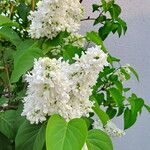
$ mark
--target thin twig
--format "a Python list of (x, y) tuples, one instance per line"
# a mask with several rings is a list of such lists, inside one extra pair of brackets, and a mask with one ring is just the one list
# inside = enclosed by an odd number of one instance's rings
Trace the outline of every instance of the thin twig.
[(0, 106), (0, 111), (13, 110), (15, 110), (19, 107), (15, 105), (8, 105), (6, 106)]
[(83, 19), (80, 20), (82, 21), (91, 20), (95, 20), (95, 18), (91, 18), (89, 15), (87, 18)]
[(36, 10), (35, 9), (35, 0), (32, 0), (32, 4), (31, 2), (32, 7), (32, 11)]
[(90, 42), (88, 42), (85, 48), (87, 50), (90, 44)]
[(12, 1), (10, 4), (10, 14), (9, 18), (11, 19), (13, 15), (14, 7), (14, 5)]
[(8, 65), (7, 65), (3, 56), (3, 55), (2, 53), (2, 57), (5, 73), (6, 71), (6, 76), (8, 84), (7, 87), (9, 94), (9, 99), (11, 96), (11, 85), (9, 75)]

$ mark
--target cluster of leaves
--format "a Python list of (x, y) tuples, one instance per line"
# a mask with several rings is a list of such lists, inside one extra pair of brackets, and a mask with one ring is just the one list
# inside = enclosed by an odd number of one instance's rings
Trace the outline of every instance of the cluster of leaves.
[[(90, 98), (95, 101), (95, 107), (94, 109), (97, 114), (104, 124), (110, 119), (112, 119), (117, 116), (118, 117), (124, 114), (124, 129), (128, 129), (129, 128), (136, 122), (138, 114), (140, 114), (142, 110), (143, 106), (144, 107), (149, 111), (149, 106), (145, 104), (143, 99), (136, 96), (136, 94), (132, 93), (131, 94), (130, 88), (126, 87), (124, 87), (123, 82), (119, 79), (117, 74), (116, 73), (119, 69), (125, 78), (125, 80), (130, 80), (131, 76), (131, 74), (126, 71), (123, 66), (115, 69), (114, 65), (117, 61), (118, 64), (121, 61), (117, 58), (113, 57), (109, 54), (108, 60), (112, 66), (105, 67), (103, 71), (99, 75), (99, 77), (96, 84), (93, 89), (93, 94)], [(89, 32), (91, 33), (87, 33), (87, 38), (97, 44), (100, 45), (106, 50), (106, 49), (102, 43), (102, 41), (101, 37), (98, 37), (98, 33), (94, 32)], [(139, 81), (139, 78), (137, 72), (130, 66), (129, 65), (129, 69), (134, 76), (136, 77), (137, 81)], [(104, 112), (100, 113), (99, 108), (99, 106), (103, 106), (107, 108), (106, 112), (104, 116)]]
[(107, 2), (104, 0), (102, 0), (101, 3), (102, 4), (93, 4), (93, 12), (99, 12), (99, 14), (97, 18), (95, 19), (94, 24), (95, 25), (100, 25), (99, 32), (98, 31), (100, 38), (101, 36), (102, 40), (105, 40), (110, 33), (114, 33), (113, 34), (117, 32), (120, 38), (123, 32), (125, 35), (126, 29), (127, 31), (127, 26), (124, 20), (120, 18), (121, 10), (120, 6), (115, 3), (115, 0), (111, 0), (108, 2)]
[[(50, 116), (50, 119), (42, 124), (34, 125), (36, 124), (31, 125), (24, 117), (21, 117), (22, 107), (22, 99), (25, 94), (27, 85), (23, 81), (22, 76), (33, 67), (34, 58), (46, 56), (53, 58), (62, 56), (65, 60), (69, 60), (70, 63), (74, 63), (72, 58), (76, 53), (80, 54), (85, 49), (73, 46), (71, 42), (67, 45), (64, 45), (63, 39), (69, 36), (67, 32), (60, 33), (57, 37), (52, 40), (42, 39), (34, 40), (29, 38), (26, 31), (28, 27), (29, 23), (27, 19), (30, 10), (33, 10), (34, 3), (23, 0), (21, 0), (17, 5), (13, 3), (4, 3), (9, 7), (4, 7), (0, 12), (7, 12), (8, 8), (14, 11), (8, 17), (0, 16), (0, 150), (46, 150), (44, 149), (52, 150), (66, 150), (70, 149), (75, 150), (81, 150), (85, 142), (89, 150), (101, 149), (104, 150), (112, 150), (113, 148), (111, 141), (108, 135), (100, 130), (92, 129), (92, 122), (91, 118), (86, 118), (74, 119), (67, 123), (64, 119), (57, 115)], [(130, 75), (125, 71), (123, 67), (116, 68), (114, 63), (119, 63), (120, 59), (113, 57), (109, 53), (108, 62), (112, 65), (104, 68), (103, 72), (99, 74), (98, 82), (93, 88), (93, 93), (91, 97), (91, 100), (95, 101), (95, 105), (93, 109), (105, 126), (108, 120), (120, 115), (124, 114), (124, 128), (126, 129), (132, 126), (136, 122), (137, 116), (141, 113), (143, 106), (150, 112), (150, 107), (143, 102), (145, 101), (134, 94), (130, 92), (130, 88), (126, 88), (115, 73), (119, 68), (127, 80), (130, 80)], [(101, 46), (104, 52), (108, 52), (103, 42), (110, 32), (114, 33), (116, 32), (120, 35), (127, 30), (126, 24), (119, 16), (121, 12), (121, 8), (113, 0), (109, 2), (102, 0), (101, 5), (93, 4), (93, 12), (97, 11), (101, 13), (94, 21), (94, 25), (100, 25), (100, 28), (98, 32), (88, 32), (85, 37), (88, 43), (94, 43)], [(53, 56), (51, 51), (60, 45), (61, 53), (57, 56)], [(13, 17), (16, 13), (22, 20), (20, 24), (19, 18), (14, 21)], [(138, 76), (134, 69), (130, 67), (131, 71), (139, 81)], [(102, 110), (100, 106), (106, 107), (106, 111)], [(108, 12), (111, 16), (107, 17)], [(24, 28), (25, 32), (21, 32)], [(0, 1), (1, 5), (4, 4)]]

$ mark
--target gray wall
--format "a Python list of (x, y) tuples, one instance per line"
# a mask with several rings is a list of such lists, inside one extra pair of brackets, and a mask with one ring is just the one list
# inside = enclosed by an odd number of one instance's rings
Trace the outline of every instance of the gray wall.
[[(138, 72), (140, 76), (140, 84), (133, 79), (129, 84), (132, 88), (132, 91), (137, 93), (137, 95), (143, 97), (148, 104), (150, 104), (150, 0), (118, 0), (118, 2), (122, 7), (122, 16), (126, 21), (128, 25), (128, 30), (125, 36), (119, 37), (112, 35), (107, 39), (105, 43), (111, 54), (120, 57), (122, 60), (122, 64), (128, 63), (135, 67)], [(143, 114), (139, 118), (136, 124), (130, 129), (126, 131), (126, 136), (120, 138), (114, 139), (115, 150), (150, 150), (150, 116), (147, 111), (143, 111)], [(91, 2), (99, 2), (99, 0), (83, 0), (83, 3), (87, 10), (86, 14), (90, 15), (91, 14)], [(84, 33), (89, 30), (93, 30), (91, 22), (83, 22), (81, 32)], [(122, 128), (122, 119), (120, 119), (115, 122)]]

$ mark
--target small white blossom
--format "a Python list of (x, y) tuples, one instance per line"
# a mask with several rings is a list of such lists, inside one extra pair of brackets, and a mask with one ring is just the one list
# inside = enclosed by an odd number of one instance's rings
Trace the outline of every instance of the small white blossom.
[(86, 144), (85, 143), (82, 149), (83, 150), (88, 150), (88, 148)]
[(79, 1), (80, 0), (42, 0), (38, 2), (36, 11), (31, 11), (29, 17), (28, 17), (31, 22), (30, 28), (29, 31), (30, 36), (33, 38), (47, 37), (51, 39), (54, 37), (55, 37), (62, 31), (75, 32), (79, 30), (80, 25), (80, 21), (83, 16), (83, 9)]
[(104, 128), (104, 129), (107, 133), (109, 135), (112, 137), (121, 137), (125, 135), (125, 132), (117, 127), (113, 122), (109, 121), (108, 121), (105, 127)]
[(105, 132), (111, 137), (121, 137), (125, 135), (125, 132), (117, 127), (110, 119), (104, 127), (102, 123), (96, 114), (93, 116), (94, 123), (93, 121), (93, 128), (98, 129), (99, 129)]
[(107, 65), (107, 55), (97, 46), (88, 49), (85, 54), (84, 52), (80, 58), (77, 54), (75, 57), (76, 62), (70, 65), (69, 63), (62, 60), (61, 58), (57, 60), (48, 58), (41, 58), (34, 62), (34, 67), (32, 71), (26, 75), (25, 79), (28, 83), (27, 95), (24, 99), (24, 109), (22, 115), (26, 117), (31, 123), (37, 123), (45, 121), (46, 117), (54, 114), (58, 114), (65, 118), (68, 121), (74, 118), (79, 118), (83, 116), (88, 116), (90, 111), (91, 113), (93, 104), (89, 99), (92, 93), (92, 88), (96, 83), (98, 76), (99, 72), (103, 69), (104, 65)]
[[(118, 69), (115, 73), (115, 75), (117, 75), (119, 80), (122, 82), (126, 81), (126, 77), (125, 76), (121, 71), (121, 69)], [(131, 74), (131, 71), (129, 67), (131, 66), (128, 64), (120, 68), (123, 68), (124, 70), (127, 74)]]
[(68, 37), (64, 39), (65, 46), (66, 45), (67, 45), (71, 43), (73, 46), (82, 47), (84, 46), (85, 40), (83, 36), (77, 33), (71, 33)]

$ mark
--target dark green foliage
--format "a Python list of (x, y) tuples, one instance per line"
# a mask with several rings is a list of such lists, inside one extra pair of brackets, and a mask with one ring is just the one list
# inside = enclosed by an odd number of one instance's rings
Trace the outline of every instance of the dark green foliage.
[(16, 136), (15, 141), (16, 144), (15, 147), (16, 150), (32, 150), (30, 149), (35, 150), (43, 150), (45, 143), (45, 139), (46, 125), (45, 123), (41, 125), (42, 124), (36, 125), (32, 125), (27, 121), (25, 121), (20, 127)]
[[(84, 48), (74, 46), (73, 43), (64, 44), (64, 39), (70, 35), (67, 31), (59, 33), (57, 37), (52, 39), (40, 38), (42, 39), (32, 39), (28, 36), (27, 31), (30, 24), (27, 18), (32, 7), (31, 1), (23, 0), (18, 0), (19, 4), (15, 6), (13, 12), (10, 16), (6, 17), (0, 15), (0, 150), (59, 150), (61, 146), (61, 150), (81, 150), (85, 142), (89, 150), (113, 150), (112, 142), (108, 135), (101, 131), (93, 129), (92, 121), (93, 112), (87, 117), (83, 117), (79, 119), (74, 119), (69, 122), (67, 122), (61, 117), (57, 115), (50, 116), (48, 123), (47, 121), (41, 124), (30, 124), (25, 118), (21, 116), (22, 110), (22, 100), (25, 95), (27, 88), (27, 84), (22, 80), (22, 76), (27, 72), (31, 70), (33, 66), (34, 59), (44, 56), (57, 59), (61, 57), (70, 63), (74, 63), (73, 57), (77, 54), (80, 56), (82, 52), (85, 52), (89, 45), (92, 44), (100, 46), (103, 51), (108, 55), (108, 61), (110, 65), (104, 67), (103, 71), (99, 73), (96, 85), (93, 87), (93, 91), (90, 100), (94, 102), (93, 110), (97, 115), (104, 126), (105, 126), (110, 119), (124, 115), (124, 129), (130, 128), (136, 121), (139, 115), (141, 114), (143, 107), (150, 113), (150, 106), (144, 103), (143, 99), (131, 93), (131, 89), (125, 86), (117, 74), (118, 70), (125, 77), (125, 81), (130, 80), (133, 74), (139, 82), (139, 77), (135, 69), (130, 66), (128, 68), (131, 71), (132, 75), (126, 70), (126, 68), (121, 66), (120, 59), (115, 57), (110, 54), (104, 44), (104, 40), (112, 33), (115, 34), (117, 33), (119, 37), (127, 32), (127, 23), (120, 17), (121, 9), (115, 0), (111, 0), (107, 3), (106, 0), (101, 0), (99, 4), (92, 4), (93, 12), (99, 15), (95, 18), (92, 18), (94, 26), (99, 26), (98, 31), (87, 32), (85, 36), (87, 44)], [(10, 9), (10, 3), (8, 0), (5, 5), (0, 0), (0, 13), (2, 12), (6, 13), (8, 9)], [(52, 52), (55, 49), (61, 52), (55, 57)], [(20, 17), (13, 21), (12, 22), (14, 13)], [(23, 19), (21, 23), (19, 22), (19, 18)]]
[(138, 114), (141, 112), (144, 105), (144, 100), (140, 98), (139, 98), (134, 94), (132, 94), (131, 97), (128, 98), (128, 100), (131, 106), (131, 109), (130, 109), (127, 107), (124, 113), (124, 128), (127, 129), (129, 128), (136, 122)]
[[(113, 0), (109, 2), (104, 1), (106, 0), (101, 0), (102, 4), (102, 5), (93, 4), (93, 12), (97, 11), (99, 12), (99, 16), (95, 19), (94, 24), (95, 25), (101, 24), (99, 25), (101, 25), (99, 29), (99, 35), (103, 41), (104, 40), (105, 40), (110, 33), (114, 33), (113, 34), (117, 32), (119, 37), (124, 33), (124, 35), (127, 29), (127, 26), (125, 22), (125, 21), (120, 18), (121, 10), (120, 6), (117, 4), (116, 4), (114, 0)], [(107, 15), (109, 12), (109, 16)]]
[(90, 130), (88, 133), (87, 139), (86, 142), (88, 149), (89, 150), (97, 150), (95, 149), (100, 150), (107, 150), (105, 149), (109, 150), (113, 150), (113, 146), (111, 140), (108, 135), (100, 130), (92, 129), (94, 130)]

